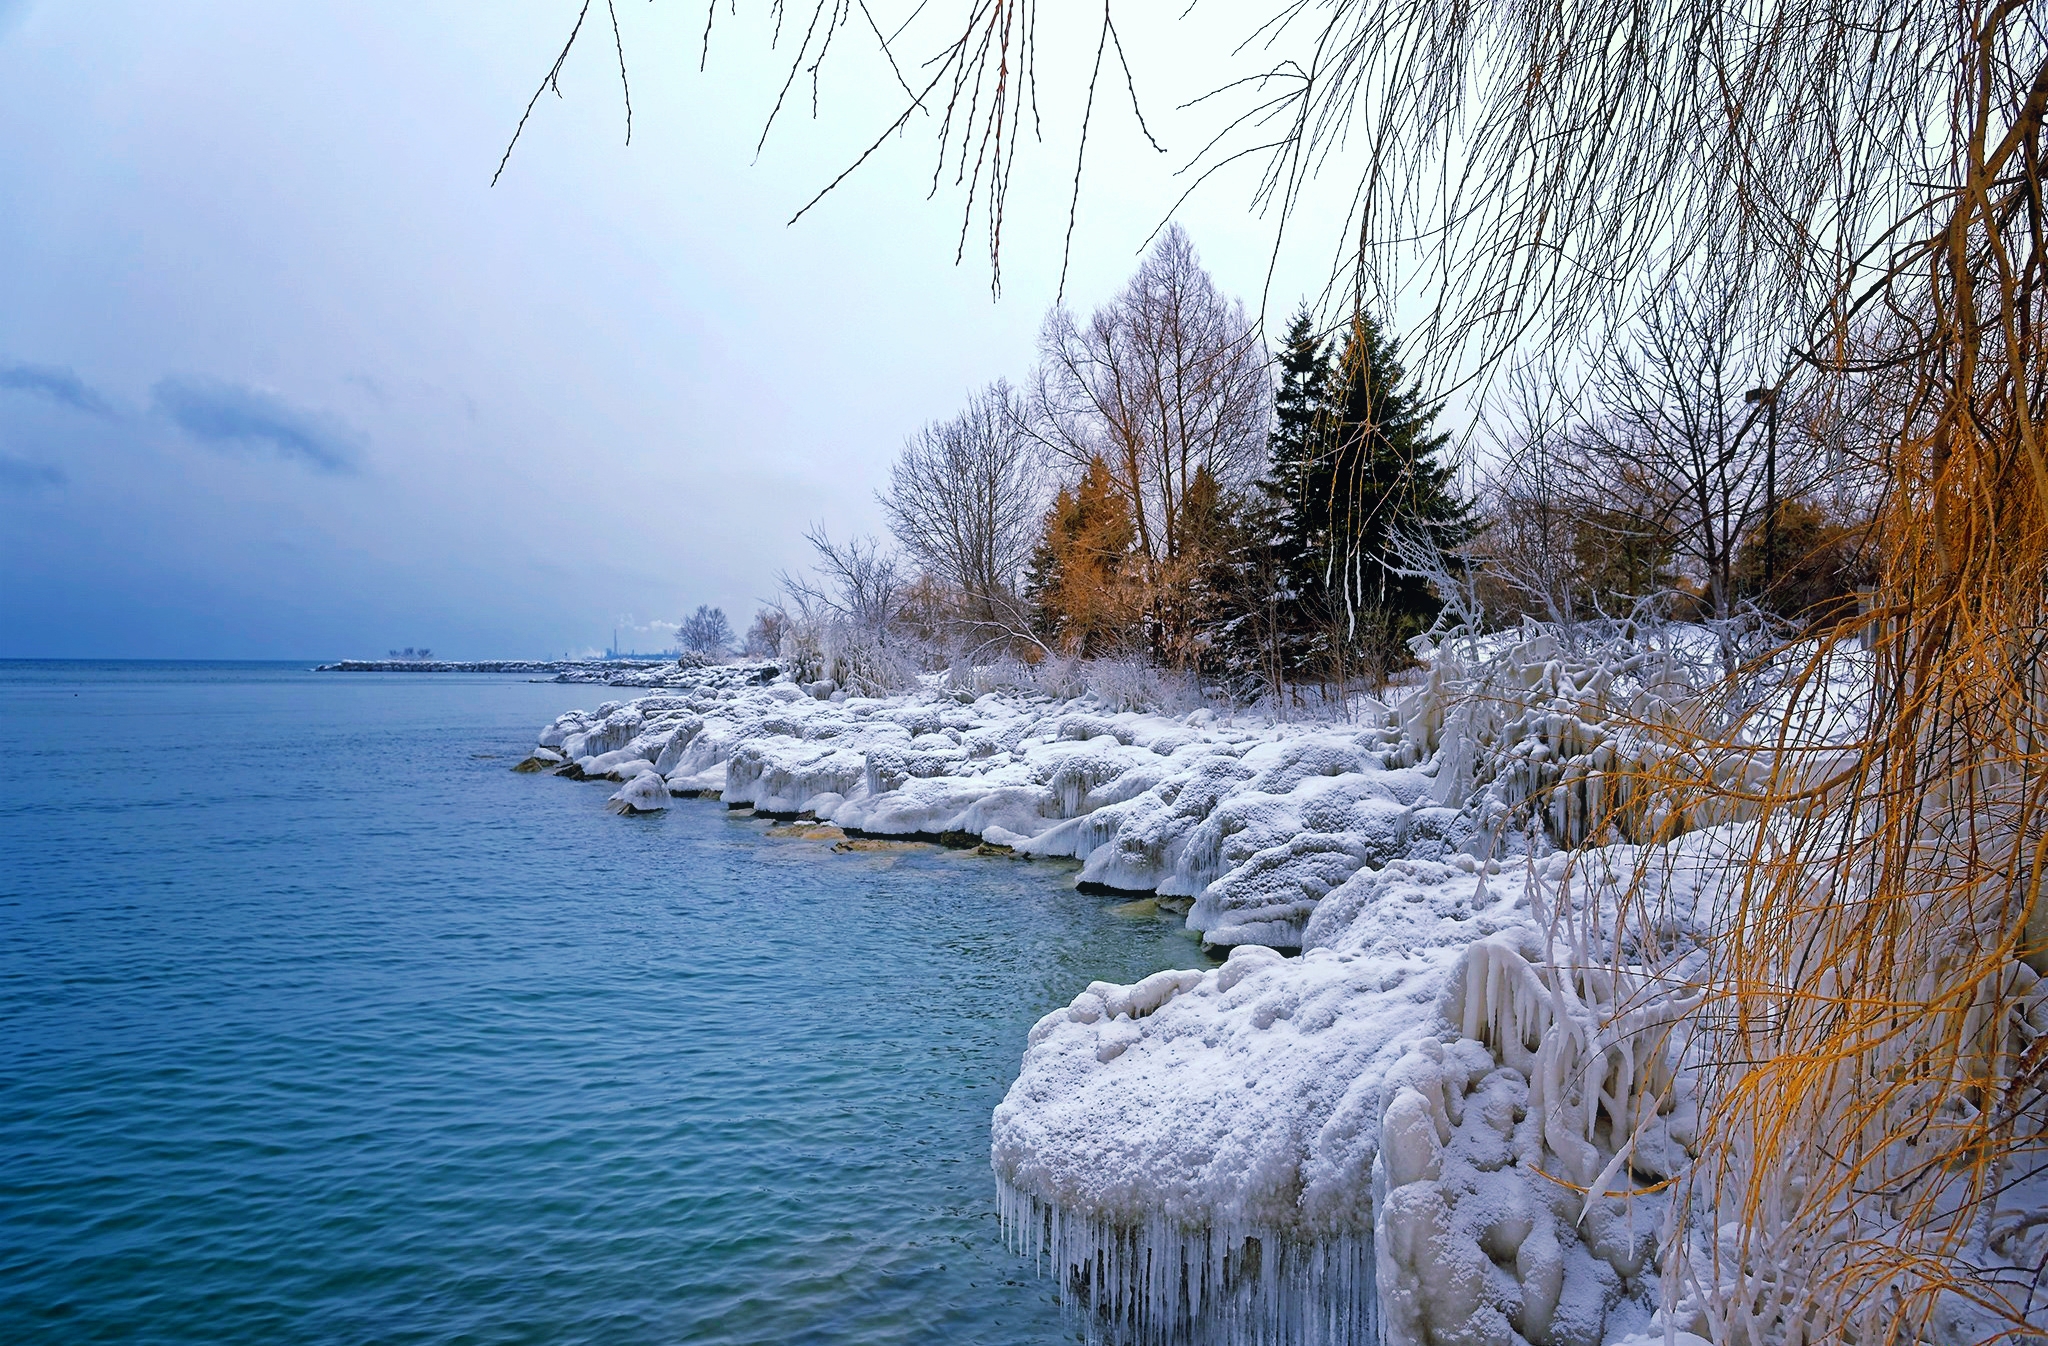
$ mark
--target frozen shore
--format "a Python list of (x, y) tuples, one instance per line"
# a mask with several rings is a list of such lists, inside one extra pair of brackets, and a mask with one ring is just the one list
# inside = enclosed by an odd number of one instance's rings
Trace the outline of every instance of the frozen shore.
[[(1488, 655), (1486, 696), (1453, 695), (1459, 664), (1446, 658), (1396, 704), (1359, 703), (1352, 723), (1276, 724), (1216, 715), (1117, 712), (1098, 703), (932, 686), (914, 695), (869, 700), (780, 679), (769, 666), (727, 665), (670, 676), (659, 693), (560, 716), (519, 769), (614, 781), (619, 812), (662, 810), (684, 795), (828, 821), (852, 833), (982, 845), (1081, 862), (1078, 882), (1180, 909), (1222, 966), (1158, 973), (1131, 987), (1097, 983), (1032, 1029), (1016, 1083), (993, 1117), (991, 1150), (1009, 1236), (1115, 1335), (1151, 1339), (1402, 1342), (1447, 1346), (1595, 1346), (1641, 1332), (1718, 1336), (1713, 1261), (1662, 1243), (1673, 1182), (1695, 1156), (1698, 1088), (1680, 1024), (1700, 993), (1701, 943), (1720, 920), (1717, 891), (1754, 825), (1739, 817), (1692, 819), (1664, 846), (1583, 846), (1590, 820), (1608, 814), (1651, 746), (1626, 729), (1691, 689), (1686, 665), (1667, 651), (1575, 662), (1542, 638)], [(2036, 1222), (1983, 1256), (2030, 1268), (2048, 1255), (2048, 1222)], [(2048, 1033), (2048, 984), (2027, 983), (2024, 1021)]]
[(1180, 717), (1106, 710), (1094, 702), (934, 690), (908, 698), (827, 700), (786, 681), (762, 682), (770, 665), (733, 665), (694, 671), (657, 694), (564, 715), (546, 729), (524, 768), (619, 781), (614, 803), (622, 812), (662, 809), (676, 796), (712, 796), (768, 814), (813, 816), (859, 834), (994, 844), (1024, 855), (1081, 860), (1080, 882), (1109, 891), (1151, 894), (1186, 908), (1212, 948), (1250, 943), (1295, 950), (1316, 902), (1353, 873), (1405, 855), (1441, 858), (1467, 839), (1458, 809), (1439, 806), (1418, 753), (1390, 712), (1367, 712), (1374, 723), (1338, 726), (1273, 725), (1226, 720), (1207, 710)]

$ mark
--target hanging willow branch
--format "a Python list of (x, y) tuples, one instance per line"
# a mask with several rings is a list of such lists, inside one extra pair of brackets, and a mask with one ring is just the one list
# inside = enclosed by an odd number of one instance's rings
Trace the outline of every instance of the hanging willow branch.
[[(819, 116), (818, 79), (838, 35), (857, 22), (871, 38), (905, 100), (900, 110), (847, 166), (793, 214), (791, 224), (804, 217), (920, 116), (932, 117), (936, 150), (928, 197), (952, 188), (962, 193), (962, 215), (955, 260), (961, 260), (978, 210), (985, 230), (992, 289), (999, 290), (1003, 226), (1018, 150), (1025, 141), (1044, 138), (1037, 98), (1039, 0), (966, 0), (961, 9), (927, 14), (928, 4), (914, 4), (899, 25), (886, 31), (865, 0), (815, 0), (757, 140), (756, 153), (763, 149), (800, 79), (809, 79), (812, 117)], [(1072, 195), (1061, 280), (1063, 286), (1081, 189), (1081, 172), (1106, 59), (1113, 52), (1141, 136), (1163, 154), (1147, 123), (1111, 1), (1104, 0), (1099, 16), (1087, 18), (1095, 54), (1074, 154)], [(565, 42), (520, 119), (493, 181), (501, 174), (542, 92), (559, 89), (560, 73), (581, 32), (589, 4), (584, 0)], [(766, 10), (779, 46), (786, 17), (784, 0), (770, 0)], [(708, 0), (701, 61), (707, 57), (717, 0)], [(903, 73), (908, 66), (926, 73), (922, 87), (912, 85)], [(622, 87), (626, 79), (623, 40), (618, 50)]]

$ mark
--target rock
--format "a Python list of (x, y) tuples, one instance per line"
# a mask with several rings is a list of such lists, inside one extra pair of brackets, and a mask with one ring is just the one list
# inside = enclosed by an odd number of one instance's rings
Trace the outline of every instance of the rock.
[(770, 838), (782, 840), (843, 841), (847, 839), (843, 830), (829, 824), (806, 823), (771, 826), (765, 834)]
[(883, 838), (855, 837), (840, 841), (832, 848), (836, 852), (843, 853), (866, 852), (898, 852), (924, 848), (931, 843), (892, 840)]
[(664, 781), (657, 773), (650, 770), (633, 777), (608, 800), (608, 807), (618, 813), (646, 813), (666, 810), (670, 805), (671, 797)]

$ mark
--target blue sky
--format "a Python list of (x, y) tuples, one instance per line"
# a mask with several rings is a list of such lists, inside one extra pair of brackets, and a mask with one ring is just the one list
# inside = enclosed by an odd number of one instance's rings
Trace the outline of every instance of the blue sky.
[[(614, 625), (642, 624), (641, 643), (701, 601), (723, 605), (741, 629), (778, 569), (802, 563), (807, 523), (843, 534), (880, 526), (871, 495), (905, 436), (992, 377), (1023, 375), (1058, 277), (1074, 114), (1073, 64), (1047, 63), (1048, 146), (1021, 169), (1007, 226), (1003, 297), (992, 302), (977, 230), (956, 267), (957, 197), (928, 201), (930, 142), (918, 134), (886, 151), (795, 228), (784, 221), (896, 112), (885, 70), (858, 48), (826, 76), (820, 121), (793, 116), (753, 153), (781, 68), (758, 21), (721, 17), (707, 73), (695, 69), (702, 9), (669, 3), (620, 5), (634, 78), (634, 142), (627, 148), (610, 36), (580, 46), (495, 189), (487, 184), (511, 128), (575, 13), (573, 0), (467, 4), (222, 0), (203, 6), (0, 3), (0, 657), (332, 657), (424, 644), (455, 657), (530, 656), (603, 646)], [(1082, 307), (1113, 292), (1182, 183), (1171, 176), (1202, 130), (1172, 104), (1204, 88), (1217, 24), (1197, 19), (1131, 52), (1166, 159), (1136, 138), (1125, 105), (1099, 111), (1068, 292)], [(1271, 238), (1235, 178), (1179, 213), (1222, 283), (1256, 301)], [(1306, 258), (1275, 286), (1280, 318), (1315, 270)]]

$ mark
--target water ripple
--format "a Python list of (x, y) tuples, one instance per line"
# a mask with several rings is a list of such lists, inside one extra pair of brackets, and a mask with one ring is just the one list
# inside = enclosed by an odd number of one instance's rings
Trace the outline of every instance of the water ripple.
[(492, 679), (316, 676), (273, 666), (0, 665), (0, 727), (15, 756), (0, 795), (0, 1232), (0, 1338), (11, 1342), (1026, 1343), (1067, 1338), (1048, 1288), (999, 1248), (987, 1169), (987, 1123), (1032, 1020), (1100, 975), (1127, 979), (1195, 956), (1183, 932), (1113, 916), (1050, 870), (933, 852), (840, 857), (702, 804), (646, 820), (605, 815), (601, 788), (508, 773), (536, 726), (593, 691)]

